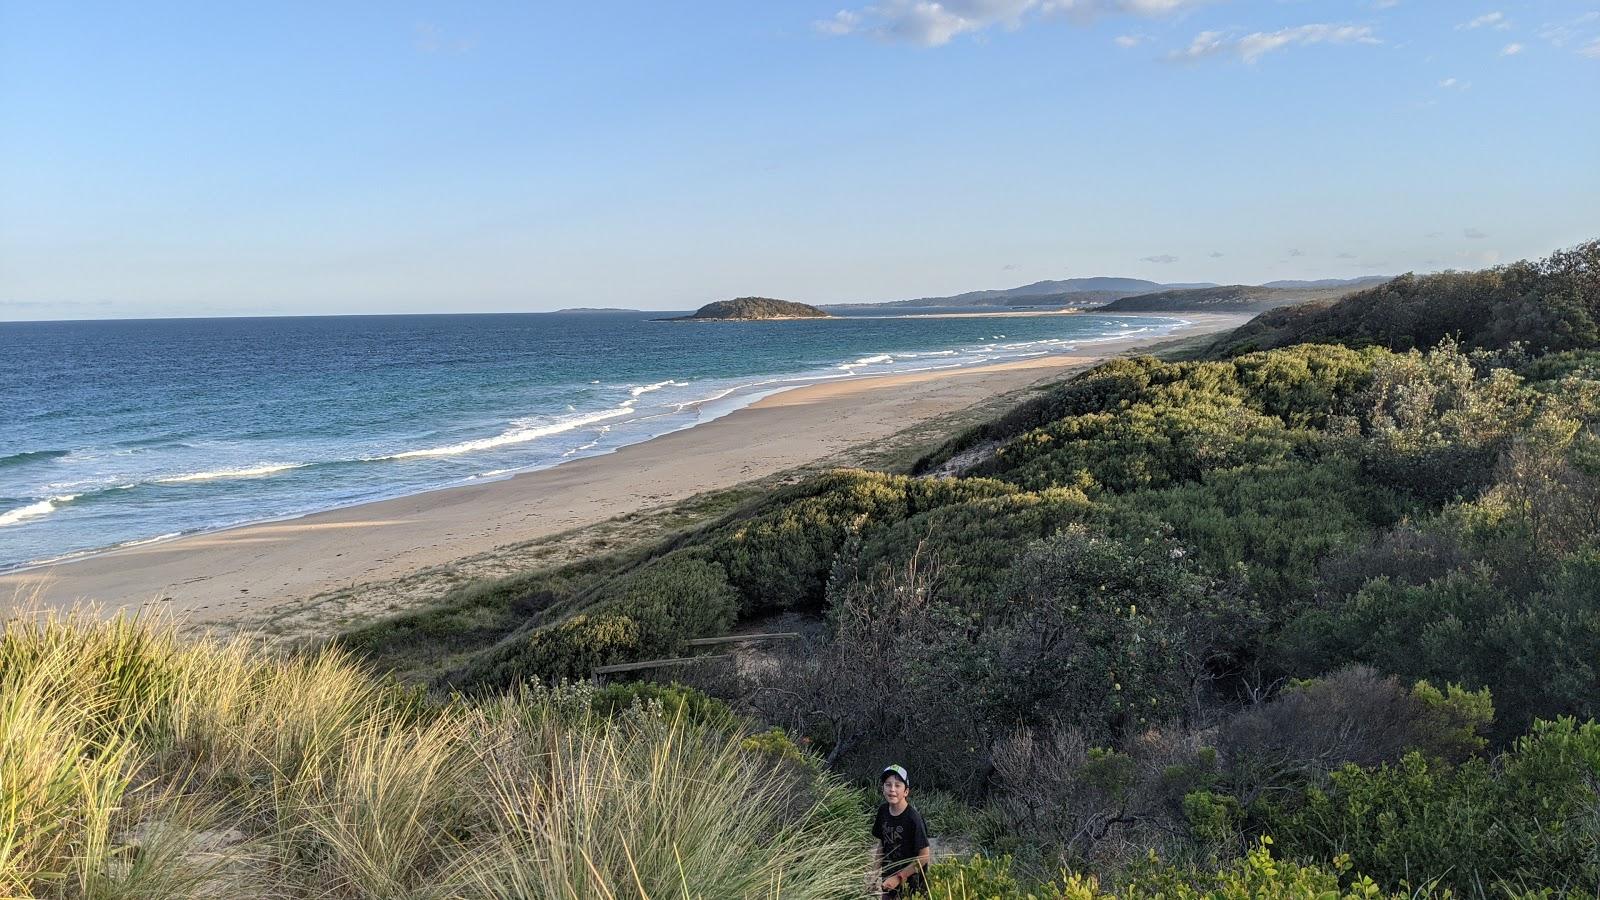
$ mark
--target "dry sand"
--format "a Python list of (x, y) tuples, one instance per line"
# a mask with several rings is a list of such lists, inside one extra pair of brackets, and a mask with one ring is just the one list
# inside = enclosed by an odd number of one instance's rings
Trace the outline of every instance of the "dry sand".
[[(1094, 345), (1092, 353), (1043, 357), (990, 366), (846, 380), (785, 391), (709, 423), (620, 449), (616, 452), (498, 481), (443, 489), (417, 495), (125, 549), (0, 576), (0, 598), (23, 597), (53, 608), (90, 601), (107, 610), (152, 606), (195, 625), (257, 620), (272, 608), (355, 585), (395, 579), (516, 544), (823, 460), (857, 445), (885, 439), (909, 427), (1045, 381), (1151, 341), (1120, 341)], [(1158, 340), (1237, 327), (1249, 316), (1186, 314), (1192, 325)]]

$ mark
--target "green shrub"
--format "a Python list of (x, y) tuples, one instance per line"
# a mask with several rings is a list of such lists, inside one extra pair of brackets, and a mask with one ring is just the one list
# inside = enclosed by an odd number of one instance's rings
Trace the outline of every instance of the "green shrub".
[(743, 727), (741, 719), (722, 701), (694, 688), (676, 683), (667, 684), (653, 681), (627, 681), (608, 684), (596, 690), (592, 700), (592, 709), (601, 716), (612, 717), (636, 706), (659, 707), (662, 715), (669, 719), (681, 717), (689, 722), (731, 732)]
[(966, 860), (944, 860), (931, 869), (930, 886), (933, 900), (1267, 900), (1383, 900), (1387, 898), (1417, 900), (1447, 896), (1428, 889), (1402, 894), (1388, 894), (1369, 878), (1350, 874), (1349, 860), (1340, 857), (1327, 866), (1300, 864), (1271, 856), (1271, 838), (1262, 838), (1246, 855), (1218, 871), (1204, 871), (1165, 866), (1153, 857), (1118, 887), (1102, 887), (1099, 878), (1067, 872), (1047, 881), (1027, 883), (1013, 873), (1010, 857), (990, 858), (975, 856)]
[(1563, 720), (1542, 723), (1493, 763), (1477, 757), (1455, 766), (1412, 753), (1396, 764), (1367, 769), (1350, 766), (1335, 772), (1326, 787), (1308, 786), (1287, 803), (1259, 805), (1257, 812), (1266, 812), (1264, 824), (1291, 855), (1314, 857), (1347, 852), (1358, 868), (1390, 886), (1416, 886), (1435, 881), (1472, 896), (1497, 885), (1546, 886), (1560, 890), (1586, 890), (1600, 883), (1600, 793), (1600, 725)]

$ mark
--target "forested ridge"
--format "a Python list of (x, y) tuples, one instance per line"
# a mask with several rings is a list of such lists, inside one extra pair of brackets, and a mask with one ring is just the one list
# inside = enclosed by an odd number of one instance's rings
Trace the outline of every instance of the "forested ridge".
[(349, 645), (402, 665), (411, 643), (459, 639), (463, 622), (477, 629), (438, 686), (480, 691), (532, 678), (581, 678), (596, 664), (684, 653), (686, 641), (786, 610), (825, 616), (827, 634), (766, 671), (713, 685), (757, 716), (808, 740), (847, 776), (894, 757), (977, 812), (980, 849), (1015, 851), (1035, 875), (1062, 863), (1118, 874), (1154, 849), (1168, 859), (1226, 862), (1271, 836), (1273, 854), (1330, 867), (1338, 857), (1392, 891), (1432, 885), (1475, 896), (1505, 886), (1593, 892), (1600, 879), (1600, 555), (1600, 287), (1600, 244), (1589, 243), (1543, 260), (1478, 272), (1402, 278), (1319, 308), (1265, 314), (1196, 362), (1115, 359), (948, 443), (906, 476), (840, 470), (760, 501), (723, 521), (635, 556), (572, 565), (348, 636)]
[(703, 306), (685, 319), (759, 319), (803, 317), (808, 318), (829, 317), (829, 313), (814, 306), (798, 302), (753, 296), (713, 302)]

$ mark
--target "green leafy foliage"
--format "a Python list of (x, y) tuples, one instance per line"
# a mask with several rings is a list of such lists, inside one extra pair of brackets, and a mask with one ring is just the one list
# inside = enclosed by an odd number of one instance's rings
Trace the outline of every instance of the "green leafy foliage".
[(1541, 352), (1593, 348), (1600, 343), (1600, 241), (1590, 241), (1535, 262), (1525, 261), (1474, 272), (1447, 272), (1422, 276), (1406, 275), (1331, 303), (1310, 304), (1267, 312), (1223, 341), (1230, 350), (1258, 350), (1312, 342), (1338, 342), (1355, 346), (1378, 345), (1400, 350), (1430, 347), (1453, 335), (1469, 346), (1503, 348), (1517, 341)]
[(1414, 753), (1395, 764), (1366, 769), (1351, 765), (1334, 773), (1326, 786), (1309, 786), (1287, 801), (1266, 805), (1266, 825), (1289, 854), (1315, 856), (1348, 853), (1357, 867), (1386, 884), (1414, 886), (1437, 882), (1470, 894), (1491, 886), (1543, 885), (1560, 890), (1585, 890), (1600, 882), (1600, 806), (1600, 725), (1564, 719), (1539, 724), (1494, 763), (1477, 757), (1455, 766)]

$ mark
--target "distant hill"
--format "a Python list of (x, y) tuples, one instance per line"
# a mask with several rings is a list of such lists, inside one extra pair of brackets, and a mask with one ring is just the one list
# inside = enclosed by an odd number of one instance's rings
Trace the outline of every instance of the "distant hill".
[(1366, 276), (1344, 279), (1292, 280), (1283, 280), (1267, 282), (1262, 287), (1299, 289), (1308, 288), (1325, 288), (1342, 287), (1357, 288), (1370, 287), (1390, 280), (1393, 276), (1380, 275), (1376, 276)]
[(1214, 287), (1166, 291), (1118, 298), (1099, 309), (1104, 312), (1259, 312), (1319, 300), (1333, 300), (1360, 288), (1348, 285), (1314, 287), (1304, 286), (1299, 288), (1243, 285), (1228, 285)]
[(1220, 341), (1218, 350), (1236, 353), (1314, 342), (1340, 343), (1352, 346), (1377, 345), (1397, 350), (1432, 347), (1449, 335), (1468, 347), (1498, 349), (1518, 343), (1535, 352), (1600, 348), (1600, 243), (1597, 239), (1538, 261), (1523, 261), (1479, 271), (1404, 275), (1333, 301), (1315, 302), (1267, 311)]
[(1037, 306), (1058, 305), (1087, 305), (1085, 298), (1076, 295), (1092, 294), (1101, 302), (1124, 296), (1162, 290), (1214, 286), (1210, 283), (1188, 283), (1166, 284), (1140, 279), (1103, 276), (1041, 281), (1009, 289), (983, 290), (942, 297), (928, 297), (880, 303), (832, 304), (838, 308), (865, 307), (902, 307), (925, 308), (989, 306), (1010, 307), (1025, 305)]
[(747, 320), (831, 317), (828, 312), (808, 304), (762, 297), (743, 297), (706, 304), (690, 316), (677, 318), (676, 320)]

